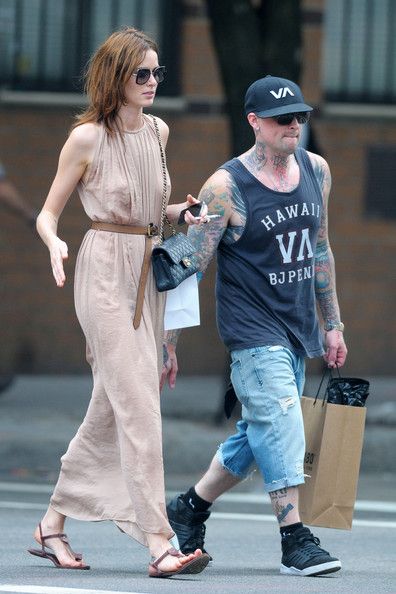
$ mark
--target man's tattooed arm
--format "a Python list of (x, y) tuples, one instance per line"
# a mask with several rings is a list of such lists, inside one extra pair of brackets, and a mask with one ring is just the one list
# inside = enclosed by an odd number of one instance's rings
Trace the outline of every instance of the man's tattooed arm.
[[(166, 347), (169, 343), (171, 346), (172, 344), (175, 349), (180, 335), (181, 333), (181, 329), (175, 329), (173, 330), (169, 330), (165, 332), (164, 341), (164, 364), (166, 364), (165, 358), (168, 354), (168, 352)], [(166, 356), (165, 354), (166, 351)]]
[(167, 350), (166, 344), (163, 344), (163, 365), (166, 365), (168, 363), (169, 357), (168, 348)]
[(246, 205), (240, 191), (231, 175), (229, 181), (232, 199), (231, 205), (232, 215), (230, 218), (228, 226), (225, 231), (222, 240), (223, 243), (229, 245), (239, 240), (245, 228), (247, 215)]
[(199, 270), (202, 274), (205, 271), (216, 252), (219, 243), (222, 239), (229, 225), (233, 212), (233, 196), (236, 187), (232, 177), (229, 173), (224, 170), (218, 170), (209, 178), (202, 188), (197, 199), (207, 204), (209, 215), (219, 215), (218, 218), (212, 219), (207, 223), (189, 226), (188, 233), (189, 238), (195, 246), (198, 259)]
[[(218, 214), (220, 218), (212, 219), (207, 223), (189, 226), (188, 235), (196, 247), (196, 251), (198, 256), (199, 268), (201, 274), (205, 271), (216, 252), (219, 242), (231, 243), (239, 239), (243, 231), (246, 218), (246, 211), (244, 203), (239, 191), (231, 175), (224, 170), (218, 170), (203, 186), (198, 197), (200, 201), (205, 201), (208, 207), (208, 214)], [(165, 342), (176, 347), (181, 331), (178, 329), (165, 332)]]
[(322, 316), (325, 323), (340, 321), (340, 314), (336, 290), (335, 267), (333, 254), (330, 245), (328, 235), (328, 201), (331, 185), (331, 174), (327, 163), (322, 157), (309, 153), (316, 177), (322, 192), (322, 214), (315, 255), (315, 292)]

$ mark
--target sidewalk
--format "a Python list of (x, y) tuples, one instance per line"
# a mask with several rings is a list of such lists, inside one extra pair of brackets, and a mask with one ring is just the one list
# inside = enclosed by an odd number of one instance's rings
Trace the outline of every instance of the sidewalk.
[[(162, 398), (164, 426), (164, 441), (165, 447), (175, 446), (175, 460), (178, 454), (177, 445), (184, 449), (183, 441), (173, 432), (185, 430), (184, 445), (200, 443), (201, 448), (194, 448), (193, 458), (195, 464), (205, 469), (218, 444), (227, 436), (233, 432), (235, 420), (227, 421), (222, 410), (225, 379), (217, 376), (202, 377), (196, 376), (183, 377), (181, 376), (174, 391), (165, 388)], [(396, 405), (396, 377), (366, 377), (370, 382), (370, 394), (367, 400), (367, 412), (365, 433), (361, 464), (361, 472), (396, 472)], [(317, 376), (311, 376), (306, 379), (304, 394), (308, 396), (315, 396), (321, 378)], [(179, 419), (179, 426), (174, 420)]]
[[(8, 389), (0, 394), (0, 480), (17, 479), (54, 481), (59, 469), (59, 459), (82, 420), (90, 398), (91, 386), (91, 376), (18, 376)], [(163, 428), (165, 471), (172, 483), (180, 476), (196, 476), (205, 470), (218, 445), (233, 431), (234, 421), (226, 421), (222, 414), (222, 397), (224, 390), (224, 379), (218, 376), (200, 377), (193, 376), (185, 377), (180, 376), (174, 391), (165, 388), (162, 398)], [(371, 393), (367, 402), (367, 420), (361, 468), (361, 472), (396, 472), (396, 458), (394, 454), (396, 447), (396, 394), (394, 378), (369, 378), (371, 382)], [(313, 377), (307, 379), (305, 394), (315, 394), (319, 379)]]

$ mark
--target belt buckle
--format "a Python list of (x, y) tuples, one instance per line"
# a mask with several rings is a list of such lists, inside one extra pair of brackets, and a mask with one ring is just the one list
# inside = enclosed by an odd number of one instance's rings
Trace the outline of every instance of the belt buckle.
[(155, 224), (151, 223), (147, 226), (147, 235), (148, 237), (152, 237), (158, 235), (158, 228)]

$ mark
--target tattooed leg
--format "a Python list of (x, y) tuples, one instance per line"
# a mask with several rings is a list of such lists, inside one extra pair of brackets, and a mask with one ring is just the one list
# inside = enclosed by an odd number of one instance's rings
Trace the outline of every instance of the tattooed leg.
[(274, 513), (280, 526), (285, 526), (299, 522), (300, 522), (300, 518), (298, 510), (298, 487), (290, 487), (271, 492), (269, 493)]

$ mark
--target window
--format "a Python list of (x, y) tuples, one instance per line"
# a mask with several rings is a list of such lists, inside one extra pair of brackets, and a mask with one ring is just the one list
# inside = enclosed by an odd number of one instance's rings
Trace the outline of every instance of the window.
[(328, 0), (326, 4), (325, 19), (325, 33), (324, 86), (326, 99), (330, 101), (375, 103), (395, 103), (396, 97), (396, 0)]
[(177, 70), (179, 49), (177, 45), (179, 20), (177, 10), (178, 2), (169, 0), (0, 0), (0, 86), (6, 89), (65, 92), (78, 92), (82, 90), (82, 73), (89, 57), (103, 40), (113, 31), (127, 25), (144, 30), (158, 42), (161, 52), (160, 61), (167, 65), (167, 78), (161, 87), (161, 94), (174, 95), (179, 92)]
[(381, 146), (369, 146), (367, 150), (366, 163), (366, 181), (365, 204), (365, 210), (367, 215), (375, 218), (382, 218), (386, 220), (396, 219), (396, 203), (394, 197), (394, 173), (396, 158), (396, 146), (392, 145), (385, 145)]

